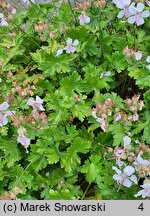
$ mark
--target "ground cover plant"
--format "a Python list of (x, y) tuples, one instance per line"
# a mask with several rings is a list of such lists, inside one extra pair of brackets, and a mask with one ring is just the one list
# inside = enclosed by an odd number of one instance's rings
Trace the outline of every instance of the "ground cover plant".
[(52, 4), (37, 4), (30, 0), (24, 0), (29, 6), (27, 10), (15, 7), (0, 0), (0, 142), (0, 199), (101, 199), (112, 200), (150, 199), (150, 79), (150, 45), (149, 41), (150, 23), (150, 1), (116, 0), (111, 1), (101, 0), (89, 0), (80, 2), (74, 1), (74, 7), (70, 0), (61, 4), (59, 8), (54, 5), (59, 1), (53, 0)]

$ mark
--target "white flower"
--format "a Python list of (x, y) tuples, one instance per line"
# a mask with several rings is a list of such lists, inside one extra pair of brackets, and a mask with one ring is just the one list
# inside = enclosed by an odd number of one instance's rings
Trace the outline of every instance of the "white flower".
[(90, 22), (90, 17), (86, 16), (85, 13), (83, 13), (78, 17), (80, 21), (80, 25), (84, 25), (86, 22), (86, 24)]
[(129, 12), (131, 13), (131, 17), (128, 18), (128, 22), (131, 24), (135, 23), (137, 26), (144, 24), (144, 19), (142, 18), (145, 18), (149, 16), (150, 14), (150, 12), (145, 10), (146, 11), (142, 11), (144, 10), (144, 4), (140, 2), (138, 3), (136, 9), (131, 3), (131, 6), (129, 8)]
[(97, 118), (96, 121), (101, 123), (101, 128), (105, 133), (107, 128), (106, 123), (106, 119), (104, 118)]
[(116, 167), (114, 166), (111, 168), (116, 171), (117, 174), (113, 175), (113, 179), (115, 179), (116, 180), (118, 184), (123, 185), (126, 187), (131, 187), (133, 181), (136, 185), (137, 183), (137, 177), (135, 175), (131, 175), (135, 172), (135, 169), (131, 166), (126, 166), (123, 170), (123, 172)]
[(136, 51), (138, 52), (134, 52), (135, 58), (138, 62), (139, 59), (140, 61), (142, 57), (143, 56), (141, 51)]
[(147, 198), (145, 197), (150, 198), (150, 184), (143, 184), (145, 185), (141, 185), (141, 186), (143, 189), (138, 192), (138, 193), (134, 195), (135, 197), (142, 196), (142, 198)]
[(130, 143), (131, 145), (131, 138), (130, 137), (126, 135), (126, 136), (123, 137), (124, 147), (124, 149), (130, 149), (131, 147)]
[(36, 96), (36, 100), (29, 99), (27, 102), (27, 105), (29, 105), (33, 107), (33, 112), (38, 110), (42, 111), (46, 111), (45, 110), (42, 105), (43, 104), (43, 100), (38, 96)]
[(3, 26), (8, 26), (8, 23), (5, 21), (3, 13), (0, 13), (0, 25)]
[[(149, 63), (150, 63), (150, 57), (149, 55), (146, 59), (147, 63)], [(150, 64), (148, 64), (146, 67), (150, 70)]]
[(21, 127), (18, 129), (18, 131), (19, 137), (18, 135), (17, 141), (23, 145), (25, 149), (26, 148), (27, 149), (30, 143), (30, 139), (25, 136), (26, 130), (25, 128)]
[(119, 13), (117, 17), (120, 18), (122, 18), (124, 16), (127, 18), (129, 18), (130, 14), (131, 15), (129, 11), (129, 7), (131, 3), (131, 0), (120, 0), (122, 1), (118, 1), (116, 4), (116, 7), (120, 9), (122, 9)]
[(76, 47), (79, 43), (79, 41), (77, 39), (73, 42), (71, 38), (68, 38), (67, 41), (67, 46), (62, 50), (66, 50), (66, 53), (70, 54), (68, 53), (74, 53), (76, 50), (75, 45)]
[(139, 153), (137, 158), (136, 161), (137, 161), (139, 165), (145, 166), (149, 166), (150, 164), (150, 162), (147, 160), (142, 159), (141, 154), (142, 153)]

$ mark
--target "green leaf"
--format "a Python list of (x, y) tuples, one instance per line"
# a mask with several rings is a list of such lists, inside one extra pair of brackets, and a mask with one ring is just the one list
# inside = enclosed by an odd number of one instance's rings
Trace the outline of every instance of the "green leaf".
[(125, 127), (124, 129), (121, 125), (117, 124), (112, 124), (114, 125), (110, 125), (109, 130), (110, 131), (113, 133), (113, 138), (114, 138), (113, 142), (113, 146), (116, 146), (121, 144), (123, 140), (123, 138), (125, 134), (126, 130), (125, 132)]
[(148, 125), (144, 127), (143, 138), (143, 140), (147, 142), (149, 145), (150, 143), (150, 121), (148, 121), (147, 124)]
[(89, 150), (89, 149), (91, 145), (91, 142), (89, 141), (85, 141), (78, 137), (74, 139), (73, 144), (69, 147), (67, 148), (67, 152), (66, 152), (62, 154), (61, 155), (60, 159), (61, 165), (61, 167), (65, 169), (66, 172), (70, 173), (73, 169), (77, 169), (77, 168), (80, 163), (81, 159), (78, 155), (78, 153), (84, 153), (84, 154), (90, 151)]
[(90, 160), (86, 160), (85, 164), (82, 166), (81, 171), (83, 173), (86, 175), (86, 178), (89, 183), (91, 183), (95, 181), (97, 176), (100, 174), (100, 165), (99, 167), (100, 159), (101, 159), (100, 156), (96, 155), (91, 155), (90, 158)]
[(16, 144), (14, 142), (7, 140), (9, 139), (5, 139), (1, 137), (0, 138), (0, 149), (4, 152), (5, 156), (5, 160), (7, 161), (7, 166), (10, 167), (13, 165), (14, 165), (15, 162), (19, 161), (21, 157), (20, 158), (20, 153), (18, 149)]

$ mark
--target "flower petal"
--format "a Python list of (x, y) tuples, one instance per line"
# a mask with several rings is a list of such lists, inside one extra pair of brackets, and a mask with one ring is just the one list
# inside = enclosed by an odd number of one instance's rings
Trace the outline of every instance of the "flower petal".
[(31, 99), (30, 99), (27, 101), (27, 105), (34, 106), (35, 101)]
[(144, 190), (141, 190), (136, 194), (133, 196), (136, 197), (141, 196)]
[(140, 61), (142, 57), (142, 53), (140, 52), (134, 52), (135, 58), (138, 62), (139, 59)]
[(137, 8), (138, 12), (142, 12), (144, 8), (145, 5), (143, 3), (139, 2), (137, 5)]
[(122, 171), (117, 168), (118, 167), (113, 166), (112, 169), (116, 171), (116, 173), (120, 175), (121, 173), (122, 175)]
[(117, 18), (121, 19), (119, 18), (122, 18), (125, 14), (124, 10), (122, 10), (118, 13)]
[(58, 53), (54, 56), (56, 57), (60, 56), (62, 54), (63, 50), (64, 49), (60, 49), (56, 52)]
[(72, 39), (70, 38), (67, 39), (67, 44), (72, 45)]
[(147, 56), (146, 60), (149, 64), (150, 62), (150, 56)]
[(130, 180), (136, 184), (138, 183), (137, 178), (135, 175), (132, 175), (130, 178)]
[(129, 188), (130, 186), (131, 188), (132, 182), (127, 178), (126, 178), (123, 183), (124, 186)]
[(142, 17), (140, 18), (136, 21), (137, 26), (144, 24), (144, 20)]
[(79, 43), (80, 42), (76, 39), (73, 43), (73, 46), (77, 46)]
[(144, 10), (141, 15), (144, 19), (145, 18), (150, 16), (150, 12), (145, 10), (145, 12)]
[(2, 102), (4, 103), (0, 104), (0, 110), (2, 111), (6, 110), (9, 106), (10, 105), (6, 102)]
[(132, 16), (128, 18), (128, 23), (132, 24), (135, 23), (135, 16)]
[(136, 159), (139, 164), (145, 166), (149, 166), (150, 164), (150, 162), (146, 160), (142, 159), (141, 154), (139, 152), (137, 159)]
[(135, 170), (132, 166), (129, 166), (125, 167), (123, 171), (127, 176), (131, 176), (135, 171)]
[(36, 96), (36, 102), (42, 104), (43, 102), (43, 100), (38, 96)]
[(149, 69), (150, 70), (150, 64), (146, 66), (148, 70)]
[(122, 180), (122, 177), (119, 175), (115, 174), (114, 176), (113, 174), (113, 179), (117, 181), (117, 182)]

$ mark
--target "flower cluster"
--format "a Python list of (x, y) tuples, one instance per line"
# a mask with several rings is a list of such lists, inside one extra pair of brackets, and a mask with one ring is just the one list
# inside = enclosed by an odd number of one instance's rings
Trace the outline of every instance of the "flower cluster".
[(143, 3), (139, 2), (138, 2), (136, 7), (135, 2), (133, 2), (130, 0), (113, 0), (113, 2), (117, 8), (121, 9), (121, 10), (118, 15), (118, 16), (116, 17), (121, 18), (125, 16), (130, 24), (136, 23), (135, 24), (138, 26), (144, 24), (144, 18), (148, 17), (150, 16), (150, 12), (146, 10), (144, 10), (145, 5)]
[(142, 51), (137, 51), (131, 48), (127, 48), (129, 47), (127, 45), (123, 50), (123, 54), (125, 55), (128, 60), (129, 60), (133, 57), (136, 58), (134, 59), (138, 61), (142, 59), (144, 52)]
[(44, 22), (39, 22), (39, 23), (35, 25), (35, 30), (39, 32), (47, 30), (48, 28), (47, 24), (43, 23)]
[[(32, 86), (28, 85), (26, 88), (24, 87), (19, 86), (16, 82), (13, 82), (14, 88), (13, 87), (13, 92), (17, 92), (18, 93), (20, 97), (25, 97), (29, 95), (32, 96), (34, 95), (33, 91), (35, 88), (35, 87), (33, 84)], [(24, 81), (23, 85), (25, 83)]]
[(126, 103), (129, 107), (129, 108), (132, 112), (133, 113), (132, 117), (133, 121), (137, 121), (139, 120), (139, 116), (137, 112), (138, 110), (141, 111), (144, 105), (143, 101), (139, 99), (141, 97), (138, 95), (139, 96), (135, 95), (131, 98), (133, 99), (128, 98), (127, 100), (126, 98)]
[(131, 99), (129, 98), (125, 100), (125, 102), (127, 105), (129, 109), (132, 113), (132, 115), (127, 115), (127, 113), (123, 111), (122, 111), (117, 107), (115, 110), (116, 114), (115, 112), (114, 121), (116, 122), (120, 120), (124, 122), (127, 125), (129, 125), (131, 121), (135, 121), (134, 122), (139, 120), (138, 110), (139, 111), (141, 111), (143, 109), (144, 105), (143, 101), (139, 99), (141, 97), (138, 95), (134, 95)]
[[(118, 165), (120, 169), (116, 168), (118, 167), (113, 166), (112, 169), (116, 171), (116, 173), (118, 173), (113, 176), (114, 181), (115, 179), (119, 185), (122, 185), (126, 187), (131, 187), (133, 181), (136, 185), (137, 183), (139, 178), (145, 178), (144, 184), (141, 187), (145, 189), (139, 191), (134, 197), (141, 196), (141, 194), (143, 198), (148, 197), (149, 197), (149, 193), (150, 183), (148, 177), (150, 174), (150, 160), (143, 159), (142, 156), (145, 152), (150, 154), (150, 148), (146, 145), (136, 140), (135, 142), (138, 143), (138, 147), (137, 145), (136, 150), (134, 153), (134, 148), (129, 144), (131, 144), (131, 138), (127, 135), (123, 137), (124, 144), (125, 144), (131, 147), (127, 149), (125, 145), (124, 146), (123, 150), (121, 147), (116, 147), (114, 150), (114, 155), (116, 159), (116, 165)], [(125, 164), (130, 162), (130, 165)]]
[(101, 128), (105, 133), (107, 129), (106, 121), (107, 117), (107, 116), (111, 116), (112, 114), (112, 113), (111, 109), (114, 104), (114, 101), (109, 98), (104, 101), (104, 105), (98, 104), (97, 103), (96, 108), (93, 108), (92, 111), (92, 115), (96, 120), (96, 121), (101, 123)]
[(77, 2), (76, 5), (76, 9), (81, 10), (86, 12), (86, 11), (89, 9), (87, 8), (92, 6), (92, 0), (83, 0), (81, 3)]

